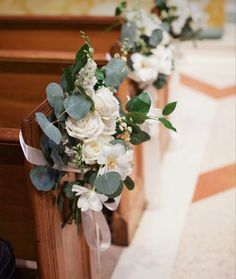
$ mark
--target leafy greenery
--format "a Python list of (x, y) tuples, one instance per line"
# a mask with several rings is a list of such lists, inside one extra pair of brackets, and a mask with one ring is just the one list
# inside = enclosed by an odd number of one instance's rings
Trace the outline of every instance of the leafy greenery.
[(30, 175), (30, 177), (33, 185), (35, 186), (37, 190), (43, 191), (47, 191), (52, 190), (57, 182), (59, 175), (59, 171), (48, 167), (46, 166), (36, 166), (31, 170)]
[(161, 42), (163, 38), (163, 31), (160, 29), (157, 29), (153, 30), (153, 31), (149, 39), (149, 44), (153, 47), (157, 47)]
[(127, 40), (128, 40), (128, 44), (132, 47), (134, 47), (136, 38), (137, 27), (135, 23), (133, 22), (130, 22), (123, 24), (121, 30), (121, 40), (123, 43)]
[(124, 79), (128, 74), (128, 69), (124, 60), (120, 58), (112, 58), (104, 68), (105, 74), (105, 80), (106, 86), (115, 87), (115, 88), (119, 87), (122, 82)]
[(126, 107), (127, 111), (132, 112), (141, 112), (146, 114), (149, 112), (151, 105), (151, 99), (148, 93), (146, 92), (142, 92), (141, 94), (135, 97), (130, 99), (126, 105)]
[(160, 120), (159, 121), (167, 128), (176, 132), (177, 131), (176, 128), (173, 127), (170, 121), (169, 121), (163, 117), (162, 117), (158, 119)]
[(90, 110), (91, 106), (91, 103), (85, 96), (81, 95), (73, 95), (65, 98), (63, 104), (66, 112), (72, 117), (78, 120), (82, 119)]
[(124, 181), (124, 183), (128, 190), (133, 190), (135, 186), (135, 184), (131, 177), (129, 176), (128, 175)]
[(114, 194), (118, 191), (121, 186), (121, 177), (119, 173), (112, 171), (113, 172), (108, 172), (102, 175), (97, 177), (94, 183), (94, 185), (96, 189), (98, 192), (109, 196)]
[(163, 110), (162, 113), (164, 115), (168, 115), (172, 113), (175, 109), (177, 104), (177, 102), (172, 102), (168, 104), (167, 104)]
[(134, 111), (129, 113), (126, 116), (128, 120), (132, 121), (137, 124), (141, 124), (145, 122), (144, 121), (148, 118), (146, 114), (141, 112)]
[(45, 134), (57, 144), (59, 144), (62, 138), (61, 133), (58, 128), (53, 125), (53, 124), (49, 122), (45, 115), (42, 113), (38, 112), (37, 114), (36, 112), (36, 120), (41, 128)]
[(126, 1), (122, 1), (116, 8), (115, 13), (116, 16), (120, 16), (124, 11), (126, 9), (127, 5)]
[(61, 99), (63, 100), (64, 96), (63, 90), (59, 84), (55, 83), (50, 83), (46, 88), (46, 92), (48, 103), (49, 101), (50, 106), (54, 108), (60, 98)]
[(150, 140), (150, 136), (145, 132), (141, 130), (137, 133), (132, 133), (130, 142), (135, 145), (137, 145), (149, 140)]

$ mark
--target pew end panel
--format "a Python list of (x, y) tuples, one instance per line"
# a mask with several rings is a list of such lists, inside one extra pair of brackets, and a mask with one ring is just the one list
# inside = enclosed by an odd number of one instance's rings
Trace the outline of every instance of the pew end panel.
[[(78, 235), (76, 224), (69, 225), (64, 229), (61, 228), (61, 217), (57, 206), (50, 192), (45, 192), (37, 191), (31, 183), (29, 176), (29, 172), (32, 167), (33, 166), (26, 161), (26, 172), (27, 186), (30, 196), (33, 212), (35, 232), (37, 255), (37, 260), (40, 279), (76, 279), (80, 273), (81, 279), (91, 279), (90, 266), (90, 255), (88, 247), (84, 239), (82, 229)], [(50, 113), (51, 109), (46, 101), (45, 101), (24, 119), (22, 123), (22, 131), (24, 139), (27, 144), (36, 148), (40, 148), (40, 138), (42, 133), (35, 119), (35, 112), (42, 112), (47, 115)]]

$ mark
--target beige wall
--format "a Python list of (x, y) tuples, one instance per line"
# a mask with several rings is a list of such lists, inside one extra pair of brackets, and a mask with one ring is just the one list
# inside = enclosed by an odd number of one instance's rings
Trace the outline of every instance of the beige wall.
[[(38, 14), (59, 15), (63, 15), (70, 14), (74, 15), (87, 14), (112, 15), (114, 14), (115, 8), (120, 1), (118, 0), (0, 0), (0, 14), (19, 14), (17, 15), (26, 14)], [(147, 0), (145, 1), (141, 1), (145, 4), (145, 8), (150, 9), (153, 4), (154, 0)], [(134, 2), (138, 0), (128, 0), (129, 3)]]

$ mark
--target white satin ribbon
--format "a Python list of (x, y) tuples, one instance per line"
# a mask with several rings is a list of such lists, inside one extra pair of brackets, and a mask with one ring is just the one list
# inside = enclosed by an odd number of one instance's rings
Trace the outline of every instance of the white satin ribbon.
[[(111, 235), (109, 227), (105, 218), (102, 212), (97, 212), (90, 210), (81, 213), (82, 224), (85, 237), (87, 243), (90, 249), (99, 253), (108, 250), (111, 244)], [(22, 149), (25, 157), (27, 161), (34, 165), (45, 165), (48, 164), (42, 151), (36, 148), (30, 146), (26, 144), (23, 138), (21, 130), (20, 133), (19, 138)], [(112, 211), (116, 210), (118, 206), (120, 201), (121, 196), (115, 197), (113, 202), (109, 203), (103, 202), (103, 205), (107, 208)], [(73, 172), (79, 172), (79, 170), (72, 168), (66, 167), (59, 170), (63, 170)], [(99, 254), (98, 267), (100, 264), (100, 256)]]

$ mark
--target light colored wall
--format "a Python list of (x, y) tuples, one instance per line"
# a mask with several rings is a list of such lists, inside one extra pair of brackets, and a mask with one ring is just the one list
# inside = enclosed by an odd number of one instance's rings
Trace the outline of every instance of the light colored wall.
[[(113, 15), (116, 7), (120, 1), (118, 0), (0, 0), (0, 14), (15, 14), (19, 15), (34, 14), (57, 15), (65, 15), (69, 14), (74, 15), (88, 14), (109, 15)], [(145, 0), (147, 1), (142, 1), (144, 5), (144, 8), (149, 9), (151, 8), (154, 2), (153, 0)], [(139, 2), (136, 0), (128, 0), (129, 5), (133, 2)]]

